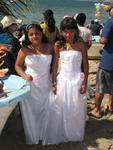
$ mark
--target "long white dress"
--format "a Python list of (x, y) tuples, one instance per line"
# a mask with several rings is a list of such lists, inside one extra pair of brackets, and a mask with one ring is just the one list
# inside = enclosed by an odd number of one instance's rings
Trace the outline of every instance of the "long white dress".
[(48, 119), (45, 125), (47, 125), (46, 126), (43, 137), (43, 144), (56, 144), (64, 142), (73, 141), (82, 141), (84, 137), (85, 124), (86, 116), (86, 94), (80, 94), (80, 87), (84, 78), (84, 74), (81, 71), (82, 55), (80, 51), (68, 50), (70, 51), (61, 51), (60, 54), (61, 69), (57, 78), (57, 93), (56, 98), (55, 100), (51, 102), (51, 104), (48, 115)]
[(51, 90), (50, 73), (50, 66), (52, 58), (52, 55), (47, 55), (42, 54), (38, 55), (30, 55), (26, 56), (25, 60), (26, 66), (26, 73), (31, 75), (33, 77), (33, 81), (30, 82), (31, 86), (31, 92), (29, 97), (27, 97), (27, 99), (21, 102), (20, 106), (21, 110), (23, 123), (26, 139), (26, 143), (29, 144), (37, 144), (40, 142), (38, 141), (42, 139), (43, 128), (46, 120), (46, 113), (48, 109), (49, 95)]

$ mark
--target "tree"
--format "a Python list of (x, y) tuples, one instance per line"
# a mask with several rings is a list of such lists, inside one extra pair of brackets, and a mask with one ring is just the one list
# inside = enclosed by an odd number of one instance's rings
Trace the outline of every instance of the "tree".
[(32, 3), (35, 3), (35, 0), (34, 1), (34, 2), (31, 0), (0, 0), (0, 16), (8, 15), (12, 15), (16, 17), (16, 14), (21, 15), (19, 16), (23, 15), (23, 11), (26, 11), (24, 10), (29, 11), (30, 11), (30, 7)]

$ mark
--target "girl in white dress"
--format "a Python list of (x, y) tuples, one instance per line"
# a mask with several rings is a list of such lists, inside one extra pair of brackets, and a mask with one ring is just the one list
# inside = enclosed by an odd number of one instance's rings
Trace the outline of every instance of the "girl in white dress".
[[(53, 49), (52, 45), (48, 43), (44, 36), (41, 28), (40, 25), (34, 24), (27, 25), (25, 38), (26, 40), (25, 45), (19, 52), (16, 63), (15, 67), (18, 74), (24, 78), (24, 79), (29, 81), (31, 85), (31, 92), (28, 98), (20, 103), (22, 116), (23, 123), (26, 139), (26, 143), (29, 144), (38, 144), (40, 139), (41, 141), (42, 139), (43, 129), (47, 118), (46, 117), (47, 112), (48, 108), (49, 96), (51, 90), (50, 71)], [(26, 68), (25, 71), (23, 65), (25, 61)]]
[[(60, 28), (62, 37), (62, 41), (56, 42), (55, 47), (55, 53), (56, 53), (55, 57), (54, 66), (53, 87), (54, 93), (56, 93), (56, 99), (51, 104), (48, 115), (48, 119), (46, 123), (45, 135), (43, 135), (43, 144), (56, 144), (64, 142), (73, 141), (82, 141), (84, 137), (84, 133), (86, 116), (86, 96), (88, 72), (88, 62), (87, 51), (85, 45), (83, 41), (79, 36), (79, 31), (76, 22), (73, 18), (69, 17), (64, 19), (61, 23)], [(58, 68), (58, 64), (61, 64), (59, 65), (59, 70)], [(57, 75), (58, 72), (58, 77)]]

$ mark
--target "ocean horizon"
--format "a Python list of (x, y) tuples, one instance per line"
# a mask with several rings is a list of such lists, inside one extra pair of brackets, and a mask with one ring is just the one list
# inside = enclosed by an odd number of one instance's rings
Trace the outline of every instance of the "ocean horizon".
[(97, 2), (101, 2), (101, 0), (98, 1), (98, 0), (66, 0), (36, 0), (38, 1), (34, 4), (32, 4), (31, 11), (29, 12), (23, 12), (23, 16), (24, 17), (16, 15), (23, 20), (23, 23), (27, 23), (36, 22), (40, 23), (43, 18), (43, 12), (47, 9), (52, 9), (54, 13), (55, 19), (58, 27), (61, 21), (65, 15), (74, 16), (76, 14), (81, 13), (81, 12), (86, 14), (87, 18), (86, 20), (86, 24), (90, 22), (92, 20), (97, 18), (98, 19), (99, 19), (101, 23), (104, 23), (108, 18), (108, 16), (107, 12), (103, 11), (100, 12), (102, 13), (100, 17), (95, 17), (95, 5), (93, 5)]

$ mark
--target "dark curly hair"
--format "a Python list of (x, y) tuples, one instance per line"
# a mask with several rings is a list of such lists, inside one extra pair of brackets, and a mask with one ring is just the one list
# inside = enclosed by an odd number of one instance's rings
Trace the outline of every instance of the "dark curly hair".
[(27, 47), (30, 43), (31, 45), (31, 43), (28, 37), (28, 33), (31, 28), (34, 28), (42, 33), (43, 37), (42, 35), (42, 42), (44, 43), (48, 43), (48, 40), (47, 39), (43, 33), (43, 31), (39, 24), (30, 24), (26, 26), (25, 35), (25, 39), (22, 43), (22, 47), (23, 46)]
[[(75, 37), (74, 36), (74, 41), (72, 42), (78, 42), (80, 39), (79, 35), (79, 31), (76, 20), (71, 17), (66, 17), (68, 18), (65, 18), (61, 21), (60, 25), (60, 29), (61, 33), (62, 33), (63, 30), (64, 31), (66, 29), (72, 29), (76, 30)], [(60, 43), (62, 43), (62, 45), (65, 45), (66, 41), (64, 37), (63, 38), (62, 34), (61, 35)]]

